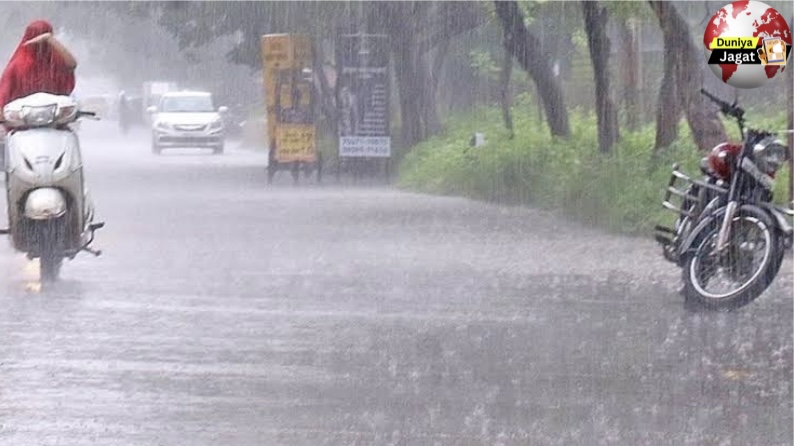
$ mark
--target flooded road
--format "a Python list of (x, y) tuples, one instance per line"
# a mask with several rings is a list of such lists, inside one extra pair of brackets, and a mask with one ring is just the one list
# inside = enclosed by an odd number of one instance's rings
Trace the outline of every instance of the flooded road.
[(103, 257), (81, 256), (63, 266), (62, 281), (50, 290), (39, 287), (37, 266), (3, 245), (0, 258), (0, 444), (23, 445), (713, 445), (792, 445), (792, 263), (789, 256), (772, 288), (750, 306), (733, 313), (691, 313), (681, 306), (678, 271), (663, 260), (654, 241), (606, 235), (537, 210), (499, 207), (460, 199), (414, 195), (383, 187), (293, 186), (285, 173), (273, 187), (266, 184), (264, 154), (233, 148), (223, 157), (188, 150), (152, 156), (144, 133), (120, 139), (108, 123), (84, 123), (83, 138), (88, 179), (100, 217), (108, 222), (96, 238)]

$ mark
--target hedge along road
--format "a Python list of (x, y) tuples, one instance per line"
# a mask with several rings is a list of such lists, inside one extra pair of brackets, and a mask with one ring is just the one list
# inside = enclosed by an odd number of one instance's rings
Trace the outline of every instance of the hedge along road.
[(109, 224), (97, 238), (104, 257), (81, 257), (63, 266), (63, 281), (50, 290), (38, 287), (35, 265), (5, 247), (0, 253), (0, 444), (140, 445), (495, 444), (525, 445), (666, 444), (790, 445), (792, 434), (792, 264), (789, 258), (772, 288), (752, 305), (733, 313), (687, 313), (677, 293), (679, 275), (650, 240), (610, 236), (533, 209), (492, 206), (461, 199), (415, 195), (381, 187), (293, 187), (286, 173), (271, 188), (266, 185), (263, 154), (233, 149), (222, 156), (186, 151), (151, 156), (145, 132), (120, 139), (108, 123), (85, 123), (82, 131), (89, 180), (100, 214)]

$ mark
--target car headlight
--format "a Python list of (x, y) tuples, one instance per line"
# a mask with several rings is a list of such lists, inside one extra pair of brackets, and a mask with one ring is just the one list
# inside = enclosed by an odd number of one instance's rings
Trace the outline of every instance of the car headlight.
[(778, 139), (770, 136), (763, 139), (754, 146), (753, 157), (760, 170), (768, 174), (773, 174), (784, 165), (789, 158), (789, 148)]
[(209, 130), (221, 130), (223, 127), (223, 122), (220, 120), (215, 120), (217, 121), (213, 121), (208, 125)]
[(171, 128), (169, 124), (167, 122), (159, 121), (155, 124), (155, 128), (162, 130), (168, 130)]

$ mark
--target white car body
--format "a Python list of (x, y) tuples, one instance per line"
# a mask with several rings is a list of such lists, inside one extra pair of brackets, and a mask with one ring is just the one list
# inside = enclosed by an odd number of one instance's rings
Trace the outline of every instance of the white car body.
[(185, 91), (181, 92), (168, 92), (163, 94), (157, 107), (151, 107), (147, 110), (152, 114), (152, 152), (159, 154), (163, 149), (172, 148), (211, 148), (216, 153), (222, 153), (224, 149), (224, 124), (222, 114), (226, 112), (226, 107), (214, 108), (211, 94), (207, 92)]

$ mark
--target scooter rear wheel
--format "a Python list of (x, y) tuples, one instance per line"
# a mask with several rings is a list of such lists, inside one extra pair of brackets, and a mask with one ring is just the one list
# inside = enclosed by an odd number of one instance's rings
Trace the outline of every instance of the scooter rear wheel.
[(55, 222), (49, 222), (41, 227), (40, 246), (40, 256), (39, 260), (40, 268), (40, 280), (44, 283), (50, 283), (55, 282), (58, 278), (63, 260), (60, 250), (60, 240), (58, 226)]
[(51, 283), (57, 281), (60, 271), (62, 263), (62, 257), (50, 254), (45, 254), (40, 259), (40, 273), (41, 281), (45, 283)]

